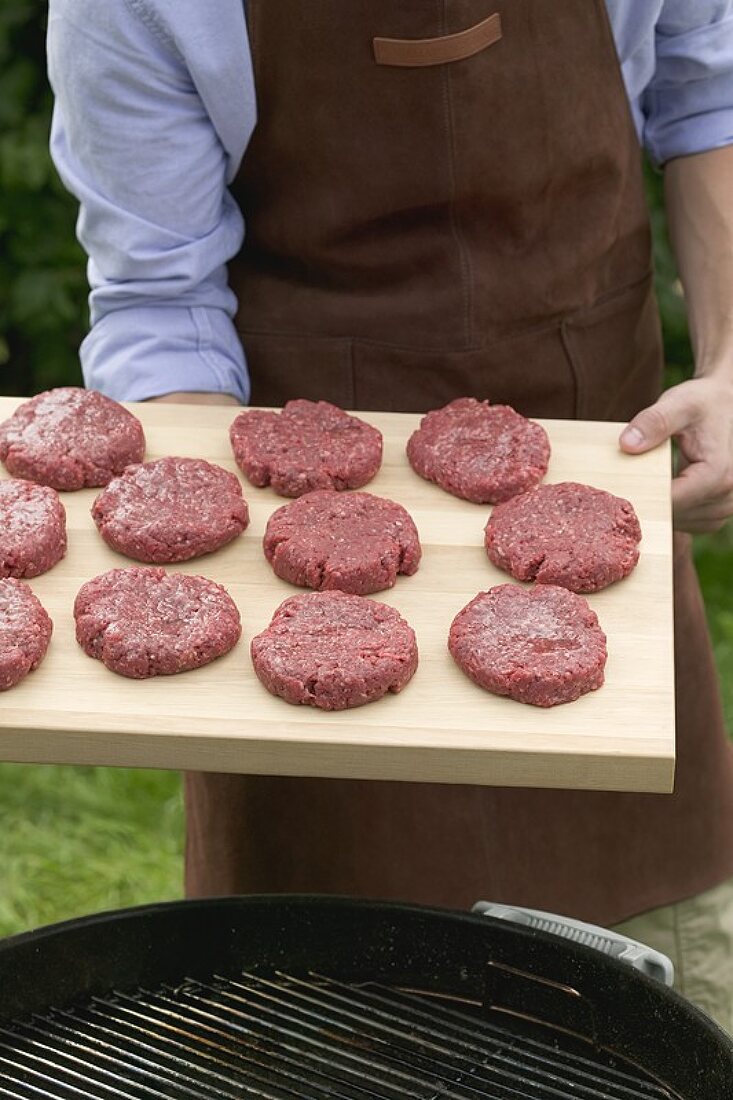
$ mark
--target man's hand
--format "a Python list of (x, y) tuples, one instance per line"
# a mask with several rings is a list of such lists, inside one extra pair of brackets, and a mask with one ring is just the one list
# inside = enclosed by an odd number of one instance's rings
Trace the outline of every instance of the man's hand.
[(228, 405), (239, 406), (240, 402), (232, 395), (220, 393), (194, 392), (174, 392), (151, 398), (150, 402), (202, 405)]
[(685, 382), (666, 391), (655, 404), (640, 412), (630, 423), (621, 435), (621, 448), (628, 453), (636, 454), (648, 451), (670, 437), (676, 440), (681, 455), (680, 472), (673, 482), (672, 493), (675, 527), (695, 534), (717, 531), (733, 513), (733, 381), (715, 374)]
[(695, 533), (717, 531), (733, 513), (733, 144), (673, 160), (665, 167), (665, 194), (669, 230), (686, 298), (697, 378), (667, 390), (654, 405), (640, 412), (621, 434), (621, 449), (633, 454), (647, 451), (670, 437), (676, 439), (681, 455), (680, 472), (673, 482), (674, 521), (679, 529)]

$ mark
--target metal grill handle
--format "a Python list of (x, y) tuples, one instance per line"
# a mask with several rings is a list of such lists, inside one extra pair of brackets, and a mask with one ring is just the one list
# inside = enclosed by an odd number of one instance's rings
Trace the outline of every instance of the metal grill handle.
[(522, 907), (479, 901), (472, 908), (471, 912), (517, 923), (551, 933), (595, 949), (622, 961), (669, 987), (673, 986), (674, 970), (672, 962), (667, 956), (637, 941), (605, 928), (554, 914)]

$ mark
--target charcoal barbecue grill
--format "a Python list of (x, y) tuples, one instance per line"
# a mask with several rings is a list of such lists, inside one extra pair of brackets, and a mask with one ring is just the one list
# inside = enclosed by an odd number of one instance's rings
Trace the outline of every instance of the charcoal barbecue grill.
[(272, 896), (170, 903), (89, 917), (14, 937), (0, 944), (0, 1097), (16, 1100), (231, 1100), (242, 1097), (284, 1098), (562, 1100), (729, 1100), (733, 1095), (733, 1042), (699, 1011), (657, 981), (583, 944), (483, 915), (337, 898)]

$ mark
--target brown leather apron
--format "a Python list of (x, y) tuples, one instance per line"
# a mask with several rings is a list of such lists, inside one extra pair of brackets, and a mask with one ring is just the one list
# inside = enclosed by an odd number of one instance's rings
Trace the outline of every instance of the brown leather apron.
[[(248, 223), (245, 247), (230, 271), (241, 304), (238, 323), (252, 374), (252, 403), (278, 405), (292, 397), (327, 398), (349, 408), (422, 411), (467, 394), (510, 403), (527, 415), (624, 420), (655, 399), (660, 387), (662, 354), (650, 272), (650, 239), (638, 147), (603, 0), (246, 0), (258, 100), (258, 124), (233, 190)], [(187, 777), (187, 892), (191, 895), (261, 891), (326, 891), (465, 907), (479, 897), (549, 908), (609, 924), (702, 890), (733, 873), (733, 773), (703, 613), (687, 543), (680, 539), (677, 557), (678, 776), (673, 797), (418, 784), (197, 774)]]

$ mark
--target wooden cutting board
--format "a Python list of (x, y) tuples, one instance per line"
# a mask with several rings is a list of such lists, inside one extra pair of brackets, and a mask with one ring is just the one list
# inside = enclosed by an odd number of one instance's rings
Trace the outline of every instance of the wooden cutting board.
[[(452, 617), (479, 591), (509, 580), (489, 563), (483, 548), (483, 529), (491, 508), (459, 501), (412, 473), (403, 448), (420, 417), (400, 414), (363, 414), (385, 434), (384, 465), (368, 489), (403, 503), (415, 519), (424, 548), (420, 572), (375, 597), (397, 607), (415, 629), (421, 654), (418, 672), (403, 693), (351, 711), (327, 714), (308, 707), (296, 707), (270, 696), (255, 677), (249, 658), (249, 639), (266, 626), (279, 602), (298, 591), (274, 576), (261, 551), (266, 518), (284, 499), (243, 482), (252, 522), (241, 538), (215, 554), (170, 568), (205, 575), (225, 585), (241, 610), (244, 637), (231, 653), (201, 670), (138, 682), (117, 676), (83, 653), (75, 641), (72, 605), (80, 584), (105, 570), (133, 563), (107, 548), (89, 514), (96, 490), (62, 494), (68, 517), (69, 551), (64, 561), (30, 584), (54, 620), (54, 635), (44, 664), (21, 684), (0, 696), (0, 759), (254, 773), (661, 792), (671, 790), (674, 767), (673, 636), (669, 447), (633, 458), (618, 452), (618, 424), (544, 421), (553, 449), (547, 481), (580, 480), (631, 499), (644, 530), (640, 563), (629, 579), (589, 598), (609, 639), (606, 685), (574, 703), (549, 709), (535, 708), (490, 695), (469, 681), (454, 664), (445, 646)], [(231, 408), (139, 404), (129, 406), (143, 422), (148, 442), (147, 459), (176, 454), (203, 457), (234, 471), (227, 430), (237, 411)], [(0, 397), (0, 421), (10, 415), (19, 401)]]

